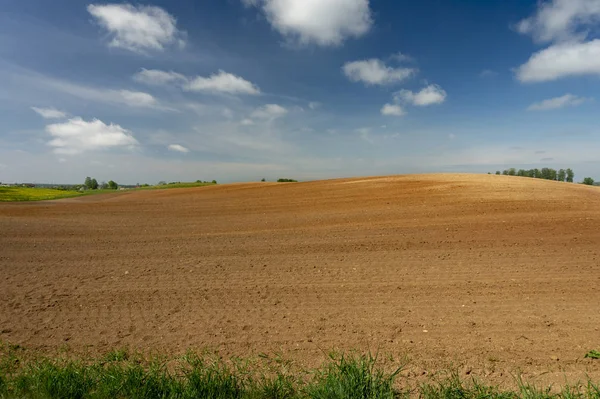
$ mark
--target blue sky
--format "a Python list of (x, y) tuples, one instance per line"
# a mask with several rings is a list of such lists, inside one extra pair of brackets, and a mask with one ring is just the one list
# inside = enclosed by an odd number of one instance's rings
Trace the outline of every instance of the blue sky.
[(600, 87), (600, 0), (465, 0), (457, 1), (337, 0), (178, 0), (126, 3), (100, 3), (77, 0), (4, 0), (0, 14), (0, 181), (79, 182), (87, 176), (124, 183), (197, 180), (246, 181), (284, 177), (304, 179), (425, 172), (486, 172), (509, 167), (573, 167), (579, 180), (585, 176), (600, 177), (600, 145), (597, 92)]

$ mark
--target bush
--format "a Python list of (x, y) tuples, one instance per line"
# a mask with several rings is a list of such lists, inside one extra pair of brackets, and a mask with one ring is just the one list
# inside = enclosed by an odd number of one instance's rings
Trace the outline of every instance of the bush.
[(281, 178), (276, 181), (278, 182), (297, 182), (297, 180), (284, 178)]
[(594, 179), (590, 177), (587, 177), (583, 179), (583, 184), (586, 185), (594, 185)]

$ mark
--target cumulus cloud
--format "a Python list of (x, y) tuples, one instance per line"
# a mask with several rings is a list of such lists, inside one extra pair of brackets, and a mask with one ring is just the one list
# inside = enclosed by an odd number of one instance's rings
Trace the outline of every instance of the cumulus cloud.
[(285, 116), (289, 111), (285, 108), (276, 104), (268, 104), (264, 106), (259, 108), (252, 112), (251, 117), (255, 119), (262, 119), (271, 120)]
[(219, 70), (219, 72), (208, 77), (203, 77), (199, 76), (192, 79), (186, 84), (184, 85), (184, 89), (190, 91), (219, 93), (256, 95), (260, 94), (260, 90), (257, 86), (241, 77)]
[(597, 24), (600, 20), (600, 0), (550, 0), (552, 1), (539, 2), (537, 12), (532, 16), (522, 20), (516, 25), (516, 30), (523, 34), (530, 34), (537, 42), (553, 42), (562, 41), (583, 40), (587, 37), (589, 32), (584, 28)]
[(54, 108), (45, 108), (31, 107), (32, 110), (41, 116), (46, 119), (59, 119), (66, 118), (67, 114)]
[(87, 8), (88, 12), (96, 19), (97, 23), (109, 33), (112, 38), (108, 45), (112, 47), (117, 47), (136, 52), (144, 52), (149, 50), (162, 51), (168, 46), (175, 44), (183, 46), (185, 42), (182, 38), (186, 35), (176, 28), (176, 19), (162, 8), (154, 6), (135, 6), (128, 4), (112, 4), (100, 5), (90, 4)]
[(361, 81), (368, 85), (390, 85), (404, 80), (416, 74), (418, 70), (411, 68), (394, 68), (386, 66), (384, 62), (378, 59), (368, 59), (370, 60), (365, 60), (349, 62), (344, 65), (342, 69), (347, 78), (353, 82), (357, 82)]
[(580, 97), (571, 94), (567, 94), (563, 96), (545, 100), (540, 102), (535, 103), (529, 106), (527, 110), (534, 111), (541, 111), (552, 110), (571, 106), (571, 107), (580, 105), (587, 101), (588, 99)]
[(181, 145), (177, 144), (170, 144), (168, 147), (169, 150), (172, 151), (183, 153), (189, 153), (190, 151), (189, 149)]
[(89, 151), (101, 150), (119, 147), (131, 148), (137, 145), (137, 141), (129, 131), (116, 124), (106, 124), (100, 120), (94, 119), (88, 122), (78, 117), (63, 123), (53, 124), (46, 126), (46, 130), (53, 138), (48, 143), (56, 154), (77, 154)]
[(519, 22), (516, 26), (516, 30), (521, 33), (531, 35), (535, 41), (543, 43), (551, 43), (550, 46), (533, 54), (526, 63), (515, 69), (516, 77), (522, 82), (536, 82), (551, 81), (566, 77), (586, 75), (600, 75), (600, 39), (589, 40), (590, 32), (597, 32), (597, 26), (600, 21), (600, 0), (552, 0), (538, 3), (538, 9), (534, 15)]
[(262, 11), (273, 28), (288, 39), (303, 44), (314, 43), (321, 46), (336, 46), (342, 44), (345, 39), (351, 37), (361, 37), (369, 31), (372, 24), (371, 12), (368, 0), (241, 0), (247, 7), (258, 7)]
[(405, 111), (404, 110), (400, 105), (394, 104), (386, 104), (382, 107), (381, 112), (382, 115), (391, 116), (401, 116), (405, 115)]
[(533, 54), (526, 63), (517, 68), (516, 73), (517, 78), (522, 82), (536, 82), (551, 81), (570, 76), (593, 75), (600, 75), (600, 40), (596, 39), (591, 41), (583, 43), (567, 43), (554, 45)]
[(178, 83), (187, 82), (187, 79), (184, 75), (171, 71), (151, 70), (143, 68), (133, 76), (133, 79), (138, 82), (150, 85), (165, 85), (174, 83)]
[(396, 101), (402, 102), (418, 106), (426, 106), (444, 103), (448, 94), (439, 86), (432, 84), (415, 93), (409, 90), (402, 90), (396, 93), (395, 96)]

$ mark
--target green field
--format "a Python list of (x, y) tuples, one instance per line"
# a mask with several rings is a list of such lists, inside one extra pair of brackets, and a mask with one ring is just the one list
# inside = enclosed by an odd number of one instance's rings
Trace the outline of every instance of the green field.
[[(0, 202), (38, 201), (77, 197), (87, 195), (92, 195), (106, 193), (113, 193), (117, 191), (107, 189), (87, 190), (82, 192), (73, 190), (60, 190), (49, 188), (41, 188), (21, 187), (15, 186), (13, 187), (0, 187)], [(192, 182), (179, 182), (161, 185), (150, 185), (137, 188), (129, 188), (126, 190), (141, 190), (164, 189), (183, 188), (200, 187), (214, 185), (214, 183)]]
[(75, 197), (83, 195), (83, 194), (77, 191), (69, 191), (44, 188), (14, 187), (0, 187), (0, 202), (30, 201), (51, 200), (55, 199)]

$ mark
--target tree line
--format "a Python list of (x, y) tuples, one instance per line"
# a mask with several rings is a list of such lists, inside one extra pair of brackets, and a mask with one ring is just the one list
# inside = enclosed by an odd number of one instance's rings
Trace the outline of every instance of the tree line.
[(100, 188), (103, 189), (108, 189), (117, 190), (119, 186), (118, 185), (117, 183), (112, 180), (111, 179), (108, 183), (104, 182), (103, 181), (100, 185), (97, 180), (88, 176), (85, 180), (83, 186), (84, 187), (89, 190), (95, 190)]
[[(503, 171), (496, 171), (496, 175), (503, 175), (527, 177), (566, 182), (573, 183), (575, 174), (571, 168), (556, 170), (552, 168), (532, 169), (527, 170), (521, 169), (510, 168)], [(590, 177), (583, 178), (583, 184), (590, 185), (594, 185), (594, 180)]]

